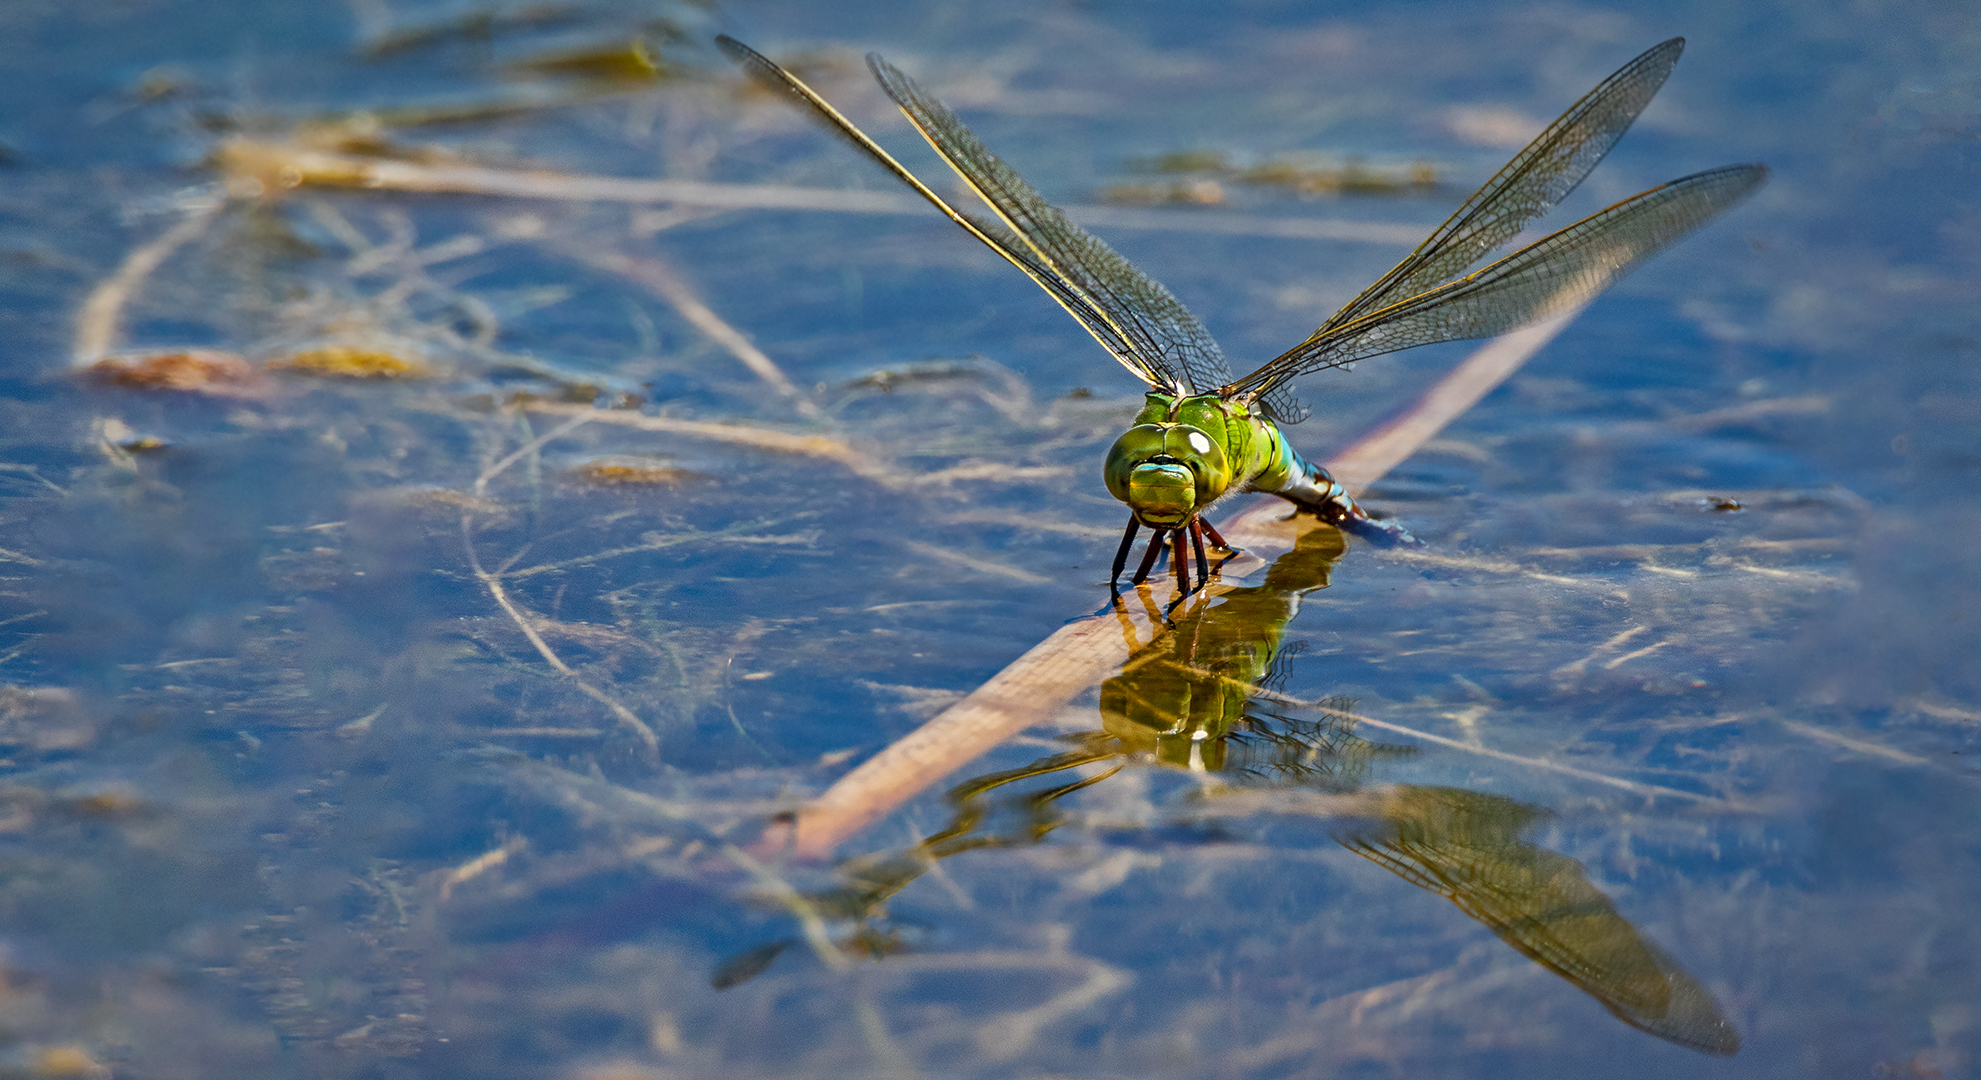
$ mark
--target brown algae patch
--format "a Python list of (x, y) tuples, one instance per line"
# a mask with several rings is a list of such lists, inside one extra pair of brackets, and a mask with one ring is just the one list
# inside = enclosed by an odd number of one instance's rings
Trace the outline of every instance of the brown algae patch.
[(260, 373), (241, 356), (217, 350), (190, 349), (148, 354), (138, 354), (105, 358), (85, 369), (86, 376), (100, 383), (126, 389), (196, 393), (230, 396), (244, 396), (260, 392)]

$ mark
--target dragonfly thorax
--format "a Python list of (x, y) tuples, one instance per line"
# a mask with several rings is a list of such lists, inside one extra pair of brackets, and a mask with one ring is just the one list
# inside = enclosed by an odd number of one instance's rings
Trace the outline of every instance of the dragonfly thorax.
[(1163, 421), (1137, 424), (1122, 434), (1109, 451), (1104, 474), (1109, 491), (1128, 505), (1143, 526), (1174, 530), (1220, 497), (1231, 483), (1231, 470), (1221, 441), (1202, 429), (1188, 424)]

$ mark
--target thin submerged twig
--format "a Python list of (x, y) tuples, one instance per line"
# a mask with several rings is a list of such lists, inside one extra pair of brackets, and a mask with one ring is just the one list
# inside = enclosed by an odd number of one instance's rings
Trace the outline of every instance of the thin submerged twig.
[(57, 494), (67, 496), (68, 490), (48, 479), (39, 472), (39, 467), (31, 464), (0, 463), (0, 472), (10, 472), (22, 474)]
[(534, 626), (533, 620), (524, 613), (507, 594), (499, 576), (484, 569), (474, 546), (471, 513), (463, 515), (463, 538), (471, 567), (477, 580), (515, 624), (546, 662), (560, 674), (570, 679), (576, 688), (610, 710), (619, 721), (641, 738), (650, 752), (658, 752), (659, 740), (652, 728), (625, 706), (577, 674), (552, 650)]
[(732, 545), (743, 544), (758, 544), (778, 546), (802, 546), (816, 543), (818, 532), (773, 536), (751, 536), (742, 531), (763, 523), (740, 523), (720, 530), (674, 534), (649, 542), (621, 547), (549, 563), (541, 563), (518, 570), (502, 569), (497, 575), (504, 580), (513, 580), (560, 571), (634, 554), (658, 551), (688, 543), (720, 540)]
[(549, 431), (532, 438), (510, 454), (487, 467), (475, 482), (473, 492), (476, 497), (485, 497), (487, 486), (492, 480), (517, 462), (533, 455), (548, 443), (567, 434), (595, 418), (592, 410), (575, 412), (563, 423)]
[(914, 487), (915, 479), (841, 440), (815, 435), (801, 435), (748, 425), (688, 420), (621, 410), (607, 410), (585, 405), (532, 401), (521, 406), (531, 411), (565, 415), (585, 415), (593, 422), (618, 425), (836, 461), (858, 475), (887, 488), (899, 490)]
[[(630, 728), (645, 744), (650, 753), (658, 753), (659, 741), (655, 731), (627, 707), (579, 675), (560, 658), (539, 633), (532, 618), (511, 599), (503, 585), (501, 571), (489, 572), (482, 564), (474, 538), (474, 512), (472, 507), (463, 513), (461, 520), (462, 539), (469, 565), (476, 579), (517, 627), (548, 665), (567, 678), (582, 692), (610, 710), (623, 726)], [(529, 440), (519, 449), (487, 467), (474, 483), (474, 496), (482, 498), (490, 481), (552, 439), (567, 434), (592, 418), (587, 412), (572, 417), (557, 428)]]
[(94, 364), (108, 357), (116, 346), (124, 307), (141, 289), (148, 278), (177, 250), (200, 236), (229, 204), (226, 200), (217, 198), (208, 204), (192, 209), (169, 230), (132, 250), (113, 274), (99, 282), (86, 299), (77, 316), (72, 362), (78, 369)]
[(573, 247), (566, 253), (593, 267), (622, 276), (641, 285), (670, 304), (692, 325), (713, 340), (789, 401), (804, 416), (815, 417), (820, 414), (817, 405), (804, 396), (769, 356), (756, 347), (744, 334), (714, 312), (669, 263), (657, 258), (632, 256), (617, 252), (589, 250)]

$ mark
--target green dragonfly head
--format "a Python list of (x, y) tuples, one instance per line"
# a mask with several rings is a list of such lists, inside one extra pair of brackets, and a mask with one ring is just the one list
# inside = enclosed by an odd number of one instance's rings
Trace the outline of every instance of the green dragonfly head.
[(1109, 492), (1126, 503), (1144, 526), (1161, 529), (1176, 529), (1223, 494), (1231, 480), (1231, 467), (1220, 441), (1199, 427), (1165, 420), (1138, 423), (1119, 436), (1107, 455), (1104, 475)]

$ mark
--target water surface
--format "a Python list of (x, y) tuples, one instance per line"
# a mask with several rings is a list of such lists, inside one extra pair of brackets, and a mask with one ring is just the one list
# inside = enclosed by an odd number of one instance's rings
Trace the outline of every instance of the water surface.
[[(4, 1065), (125, 1075), (1102, 1076), (1967, 1076), (1981, 1053), (1977, 847), (1977, 407), (1981, 21), (1953, 5), (1382, 6), (1033, 4), (636, 6), (10, 5), (0, 179), (0, 733), (4, 733)], [(1762, 194), (1628, 280), (1368, 497), (1429, 541), (1420, 553), (1308, 545), (1144, 655), (1146, 675), (1103, 687), (986, 758), (854, 839), (840, 865), (748, 867), (737, 853), (770, 823), (1102, 601), (1121, 510), (1100, 485), (1099, 459), (1139, 401), (1129, 378), (1031, 285), (935, 215), (656, 205), (241, 185), (210, 164), (226, 139), (288, 139), (366, 108), (389, 122), (315, 137), (420, 163), (890, 192), (852, 152), (740, 82), (706, 45), (721, 30), (791, 63), (916, 168), (937, 169), (862, 71), (871, 48), (923, 81), (1054, 201), (1091, 205), (1161, 154), (1437, 172), (1434, 189), (1320, 197), (1223, 181), (1224, 205), (1137, 207), (1141, 226), (1096, 229), (1193, 307), (1243, 369), (1280, 352), (1402, 254), (1408, 243), (1283, 238), (1204, 219), (1428, 230), (1530, 134), (1620, 63), (1673, 33), (1692, 43), (1670, 84), (1554, 224), (1681, 174), (1756, 159), (1776, 170)], [(74, 376), (78, 312), (134, 249), (204, 219), (128, 299), (113, 344), (122, 353), (224, 350), (254, 368), (202, 392), (130, 389)], [(1404, 405), (1466, 350), (1449, 345), (1308, 379), (1301, 449), (1322, 456)], [(625, 418), (726, 423), (842, 441), (852, 454), (797, 452), (600, 419), (550, 435), (593, 402)], [(301, 356), (353, 342), (420, 365), (419, 378), (338, 379), (292, 370)], [(622, 82), (568, 60), (646, 39), (666, 77)], [(695, 302), (755, 343), (796, 391), (780, 393), (713, 337)], [(1189, 714), (1219, 735), (1220, 761), (1150, 736), (1149, 716)], [(661, 265), (673, 293), (613, 257)]]

